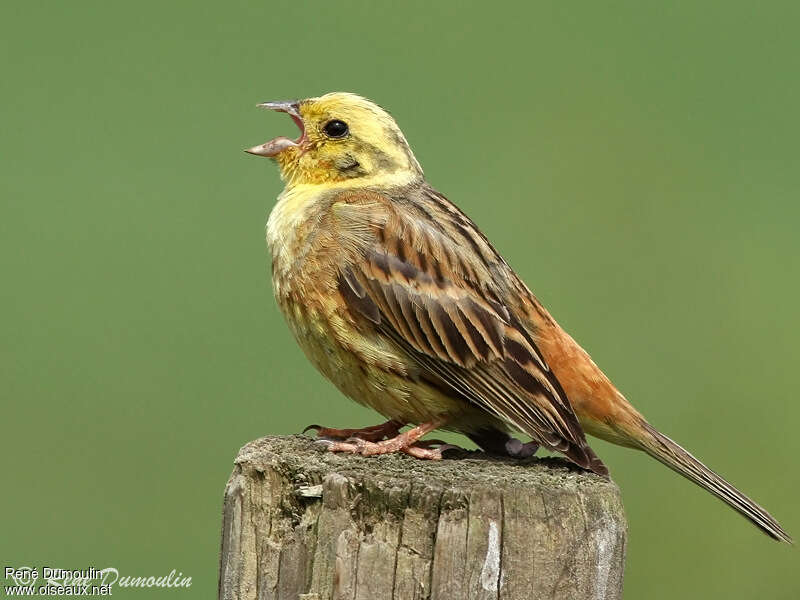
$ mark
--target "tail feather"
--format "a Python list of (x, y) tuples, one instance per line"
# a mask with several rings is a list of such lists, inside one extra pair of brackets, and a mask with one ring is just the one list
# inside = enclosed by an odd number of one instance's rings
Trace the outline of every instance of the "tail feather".
[(670, 468), (719, 498), (750, 521), (773, 539), (793, 544), (792, 538), (768, 512), (712, 470), (675, 442), (645, 422), (641, 424), (649, 435), (649, 439), (639, 440), (641, 449)]

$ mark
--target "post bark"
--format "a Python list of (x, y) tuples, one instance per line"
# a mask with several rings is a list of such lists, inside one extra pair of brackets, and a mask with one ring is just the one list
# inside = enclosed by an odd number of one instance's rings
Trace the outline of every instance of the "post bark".
[(583, 471), (558, 458), (516, 460), (495, 458), (476, 452), (440, 461), (423, 461), (403, 455), (364, 457), (327, 453), (307, 437), (264, 437), (242, 447), (225, 490), (218, 597), (225, 600), (415, 600), (495, 600), (613, 600), (621, 598), (627, 528), (619, 491), (612, 481)]

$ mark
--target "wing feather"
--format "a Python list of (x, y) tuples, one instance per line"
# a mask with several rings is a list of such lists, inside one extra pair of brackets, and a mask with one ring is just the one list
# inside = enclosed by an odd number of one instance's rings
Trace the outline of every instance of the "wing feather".
[[(431, 222), (419, 223), (420, 210), (402, 211), (402, 204), (387, 198), (380, 204), (371, 192), (363, 211), (349, 210), (335, 212), (359, 223), (341, 223), (341, 230), (347, 233), (349, 225), (359, 232), (357, 254), (340, 257), (338, 289), (348, 308), (373, 324), (377, 333), (393, 340), (426, 372), (456, 394), (531, 436), (538, 443), (563, 453), (579, 465), (606, 474), (606, 468), (589, 447), (574, 412), (562, 388), (535, 344), (535, 334), (514, 311), (527, 300), (518, 293), (525, 286), (512, 286), (487, 274), (493, 255), (495, 268), (513, 273), (463, 214), (454, 212), (439, 195), (424, 206), (425, 213), (435, 217)], [(358, 194), (349, 194), (343, 201), (358, 205)], [(465, 246), (462, 240), (466, 236), (472, 241)], [(372, 231), (372, 235), (364, 235), (365, 228)]]

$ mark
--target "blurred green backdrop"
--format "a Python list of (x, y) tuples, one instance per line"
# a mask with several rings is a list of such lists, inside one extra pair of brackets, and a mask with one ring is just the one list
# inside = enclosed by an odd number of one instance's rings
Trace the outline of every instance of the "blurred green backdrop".
[[(797, 421), (799, 208), (800, 170), (800, 49), (797, 2), (733, 2), (497, 3), (99, 2), (4, 3), (0, 12), (2, 56), (0, 363), (3, 480), (0, 556), (4, 565), (115, 566), (124, 574), (159, 575), (175, 567), (195, 580), (190, 591), (130, 592), (131, 596), (210, 597), (215, 593), (222, 492), (238, 447), (260, 435), (296, 433), (311, 422), (347, 426), (375, 423), (377, 416), (344, 399), (312, 369), (292, 340), (271, 296), (263, 227), (281, 185), (272, 163), (243, 154), (243, 148), (295, 130), (288, 118), (254, 109), (255, 102), (348, 90), (373, 98), (394, 112), (432, 182), (472, 216), (553, 313), (648, 417), (771, 510), (795, 536), (800, 535)], [(630, 524), (626, 598), (798, 598), (798, 551), (771, 542), (722, 504), (645, 456), (594, 441), (623, 491)]]

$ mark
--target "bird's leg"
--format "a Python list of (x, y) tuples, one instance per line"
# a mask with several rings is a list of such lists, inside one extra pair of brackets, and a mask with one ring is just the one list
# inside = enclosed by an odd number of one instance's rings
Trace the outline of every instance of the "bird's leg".
[(442, 417), (419, 425), (407, 431), (386, 440), (375, 442), (367, 441), (361, 438), (351, 438), (342, 442), (336, 441), (328, 443), (328, 451), (335, 452), (347, 452), (360, 454), (364, 456), (369, 456), (399, 452), (403, 452), (419, 458), (436, 460), (442, 458), (442, 448), (435, 449), (427, 448), (422, 445), (415, 445), (421, 437), (443, 425), (446, 421)]
[(406, 424), (395, 420), (390, 420), (382, 424), (356, 429), (339, 429), (324, 427), (317, 425), (310, 425), (304, 429), (302, 433), (314, 429), (318, 438), (331, 438), (340, 440), (344, 440), (350, 438), (357, 438), (371, 442), (376, 442), (387, 438), (391, 438), (397, 436), (400, 429)]

